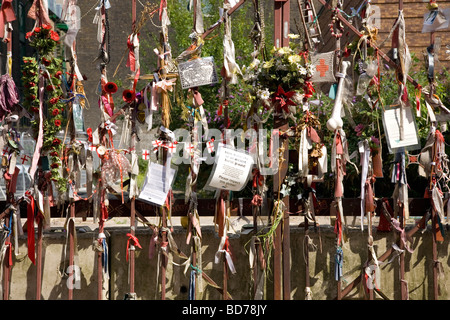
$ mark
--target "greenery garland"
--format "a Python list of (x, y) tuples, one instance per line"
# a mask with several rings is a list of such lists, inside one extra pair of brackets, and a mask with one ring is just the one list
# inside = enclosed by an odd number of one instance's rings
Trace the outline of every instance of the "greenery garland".
[(42, 149), (43, 154), (49, 155), (50, 164), (51, 178), (57, 186), (59, 192), (65, 192), (67, 187), (66, 179), (61, 176), (60, 170), (61, 166), (62, 142), (56, 135), (66, 123), (63, 114), (65, 104), (62, 99), (63, 93), (61, 86), (63, 78), (62, 65), (62, 60), (58, 58), (54, 57), (54, 52), (57, 47), (60, 38), (57, 32), (52, 29), (51, 25), (45, 24), (40, 27), (36, 27), (25, 35), (30, 42), (30, 46), (37, 48), (37, 58), (33, 57), (23, 57), (22, 78), (24, 86), (24, 101), (23, 105), (33, 116), (31, 123), (34, 134), (34, 138), (37, 139), (39, 120), (39, 100), (38, 91), (40, 77), (44, 78), (44, 110), (47, 110), (47, 114), (44, 113), (43, 125), (44, 131), (44, 137)]

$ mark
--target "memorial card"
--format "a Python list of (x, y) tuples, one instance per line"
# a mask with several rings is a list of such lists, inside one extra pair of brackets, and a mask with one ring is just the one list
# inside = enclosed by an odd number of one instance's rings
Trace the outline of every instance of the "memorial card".
[(244, 151), (241, 151), (219, 144), (217, 159), (212, 172), (206, 185), (212, 188), (234, 191), (240, 191), (246, 186), (253, 164), (253, 157)]

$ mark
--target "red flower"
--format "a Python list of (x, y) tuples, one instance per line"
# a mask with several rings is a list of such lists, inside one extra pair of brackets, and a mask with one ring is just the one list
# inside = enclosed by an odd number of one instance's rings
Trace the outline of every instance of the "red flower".
[(57, 97), (53, 97), (55, 98), (52, 98), (48, 101), (52, 104), (56, 104), (58, 102), (59, 98)]
[(57, 116), (59, 113), (59, 109), (55, 108), (52, 112), (52, 114), (53, 116)]
[(27, 98), (27, 100), (32, 101), (36, 99), (36, 96), (34, 95), (29, 95)]
[(61, 125), (61, 121), (57, 119), (54, 121), (54, 124), (59, 127)]
[(52, 91), (56, 88), (52, 85), (47, 85), (46, 88), (47, 91)]
[(39, 33), (41, 31), (40, 27), (36, 27), (35, 29), (34, 27), (34, 32)]
[(289, 112), (288, 107), (288, 105), (293, 105), (293, 106), (297, 105), (290, 99), (295, 95), (294, 91), (285, 92), (281, 86), (278, 86), (278, 90), (277, 91), (272, 99), (273, 102), (279, 101), (281, 109), (286, 110), (284, 111)]
[(58, 71), (55, 73), (55, 77), (60, 78), (62, 75), (62, 71), (58, 70), (60, 71)]
[(57, 138), (54, 138), (53, 141), (53, 145), (57, 146), (58, 145), (61, 143), (61, 140)]
[(31, 107), (30, 110), (35, 113), (38, 113), (39, 112), (39, 108), (35, 107)]
[(59, 41), (60, 37), (59, 37), (58, 33), (52, 30), (51, 32), (50, 30), (50, 38), (55, 41)]
[(59, 166), (59, 164), (57, 163), (52, 163), (51, 166), (51, 168), (58, 168)]
[(50, 153), (51, 156), (56, 157), (58, 156), (58, 152), (56, 151), (54, 151)]
[(43, 24), (43, 26), (42, 27), (47, 30), (50, 30), (51, 29), (51, 25), (47, 24)]
[(33, 82), (29, 82), (28, 85), (30, 87), (34, 87), (36, 84)]
[(29, 32), (27, 32), (25, 36), (26, 39), (30, 38), (33, 34), (33, 32), (31, 31)]
[(51, 61), (47, 59), (44, 57), (43, 56), (42, 61), (45, 66), (49, 66), (51, 63)]

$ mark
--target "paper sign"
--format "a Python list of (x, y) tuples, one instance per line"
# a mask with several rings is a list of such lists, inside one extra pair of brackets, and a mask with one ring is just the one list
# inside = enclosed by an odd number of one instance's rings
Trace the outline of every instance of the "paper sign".
[(240, 191), (246, 186), (251, 168), (253, 164), (253, 160), (252, 156), (242, 151), (240, 151), (227, 147), (223, 147), (223, 145), (219, 143), (218, 154), (218, 158), (210, 177), (207, 185), (213, 188), (234, 191)]
[(400, 126), (401, 122), (400, 111), (400, 107), (393, 108), (387, 109), (383, 112), (383, 122), (384, 130), (386, 134), (387, 143), (390, 151), (393, 152), (393, 150), (400, 148), (405, 148), (409, 150), (414, 150), (420, 148), (420, 143), (418, 137), (416, 125), (415, 121), (413, 117), (412, 112), (410, 107), (403, 107), (403, 139), (400, 139)]
[(138, 197), (138, 199), (159, 205), (163, 205), (167, 197), (169, 191), (171, 187), (175, 176), (176, 170), (175, 168), (168, 167), (155, 163), (150, 162), (148, 170), (141, 192)]

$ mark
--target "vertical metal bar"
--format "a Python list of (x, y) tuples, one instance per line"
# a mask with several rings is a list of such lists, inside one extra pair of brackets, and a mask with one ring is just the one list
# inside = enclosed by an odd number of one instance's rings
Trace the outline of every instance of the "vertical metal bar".
[(38, 223), (38, 227), (37, 248), (37, 258), (36, 267), (37, 265), (36, 271), (37, 275), (36, 286), (36, 300), (40, 300), (41, 299), (41, 295), (42, 273), (42, 253), (43, 231), (43, 219), (39, 219)]
[[(274, 300), (290, 299), (290, 242), (289, 213), (289, 200), (286, 196), (283, 200), (286, 210), (283, 214), (283, 223), (279, 224), (275, 232), (275, 236), (274, 243), (275, 247), (274, 256)], [(274, 5), (274, 47), (289, 46), (289, 41), (288, 35), (289, 31), (290, 5), (290, 1), (281, 1), (275, 0)], [(284, 147), (283, 155), (284, 161), (279, 166), (280, 173), (274, 175), (274, 192), (278, 197), (279, 186), (286, 176), (289, 158), (289, 153), (287, 141), (283, 137), (282, 144)], [(289, 128), (288, 124), (288, 120), (276, 115), (274, 121), (274, 128), (284, 132)]]
[(227, 286), (228, 272), (228, 265), (226, 259), (226, 253), (223, 253), (223, 291), (223, 300), (228, 300), (228, 290)]
[[(73, 279), (74, 272), (75, 268), (73, 268), (74, 264), (74, 257), (75, 245), (74, 240), (75, 226), (74, 222), (75, 214), (75, 202), (72, 200), (70, 204), (69, 203), (70, 209), (70, 218), (68, 226), (69, 230), (69, 268), (70, 272), (69, 274), (69, 278)], [(73, 299), (73, 286), (69, 286), (68, 299), (71, 300)]]
[[(10, 280), (10, 273), (11, 267), (9, 264), (9, 259), (7, 256), (5, 260), (4, 258), (3, 267), (3, 274), (4, 272), (3, 279), (3, 300), (9, 300)], [(12, 216), (9, 215), (5, 217), (5, 224), (8, 225)], [(9, 243), (10, 241), (10, 236), (8, 236), (5, 241), (5, 243)], [(6, 250), (11, 250), (11, 248), (10, 248)]]
[[(135, 250), (130, 250), (129, 254), (130, 272), (129, 277), (130, 289), (130, 293), (135, 293)], [(130, 224), (130, 232), (133, 237), (135, 236), (135, 228), (136, 222), (135, 213), (136, 215), (135, 206), (135, 197), (133, 196), (130, 201), (131, 201)], [(137, 107), (135, 103), (131, 104), (133, 116), (131, 121), (132, 125), (131, 148), (132, 151), (135, 147), (136, 136), (135, 131), (135, 114), (136, 114), (135, 110)], [(132, 0), (132, 32), (135, 32), (136, 26), (136, 0)]]

